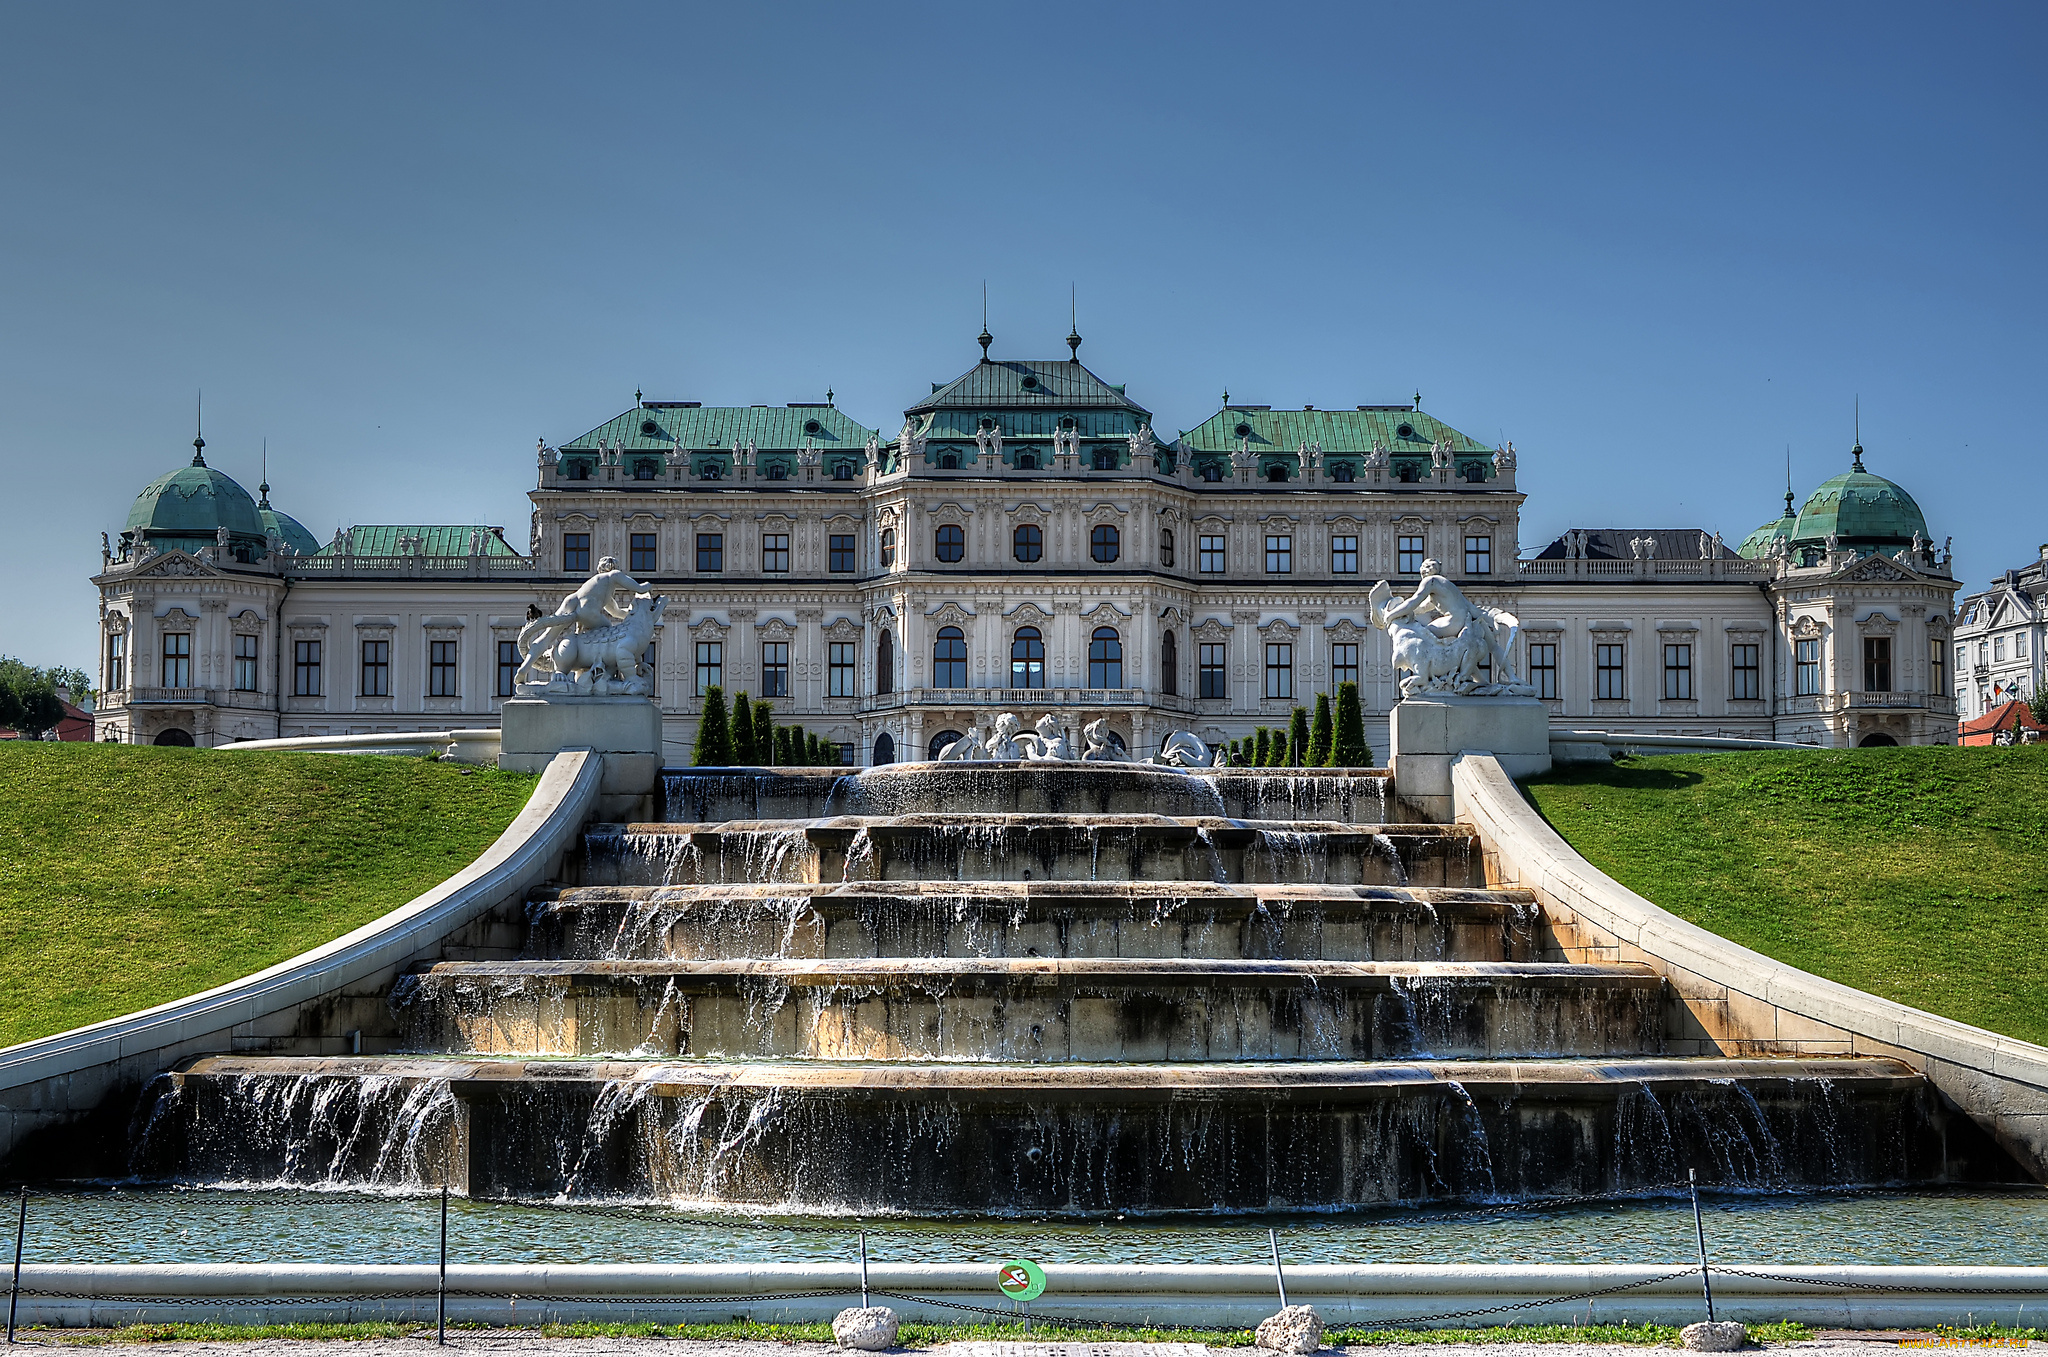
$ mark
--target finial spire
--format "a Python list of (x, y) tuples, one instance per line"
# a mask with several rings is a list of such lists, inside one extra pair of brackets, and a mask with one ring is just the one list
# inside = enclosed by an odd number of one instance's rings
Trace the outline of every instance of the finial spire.
[(1422, 398), (1418, 388), (1413, 397), (1414, 410), (1419, 412)]
[(1786, 486), (1785, 497), (1786, 511), (1785, 516), (1789, 518), (1794, 517), (1794, 493), (1792, 484), (1791, 461), (1791, 450), (1788, 442), (1786, 449)]
[(267, 479), (267, 436), (263, 439), (262, 456), (262, 479), (259, 485), (259, 508), (270, 508), (268, 497), (269, 486)]
[(1078, 361), (1078, 349), (1082, 341), (1077, 329), (1077, 287), (1070, 284), (1070, 333), (1066, 340), (1070, 348), (1070, 353), (1073, 361)]
[(828, 386), (827, 397), (827, 406), (833, 405), (835, 397), (835, 393), (833, 389)]
[(1853, 471), (1863, 471), (1862, 458), (1863, 451), (1860, 441), (1860, 393), (1855, 397), (1854, 414), (1854, 445), (1852, 449)]
[(192, 465), (196, 467), (206, 467), (203, 457), (204, 440), (203, 435), (203, 389), (198, 394), (195, 419), (195, 438), (193, 442), (195, 453)]
[(981, 332), (977, 338), (982, 350), (982, 363), (989, 363), (989, 349), (992, 343), (992, 336), (988, 331), (987, 320), (986, 281), (982, 284), (983, 322)]

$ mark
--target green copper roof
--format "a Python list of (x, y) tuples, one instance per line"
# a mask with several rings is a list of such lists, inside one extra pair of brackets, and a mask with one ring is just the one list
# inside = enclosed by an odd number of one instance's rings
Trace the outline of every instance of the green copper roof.
[(125, 529), (213, 538), (218, 527), (224, 526), (232, 533), (260, 539), (266, 531), (254, 501), (240, 485), (225, 474), (205, 466), (197, 456), (193, 463), (153, 480), (135, 499), (125, 525)]
[(1490, 448), (1426, 414), (1406, 407), (1341, 410), (1274, 410), (1264, 407), (1228, 406), (1182, 437), (1197, 452), (1232, 453), (1245, 438), (1254, 451), (1296, 453), (1303, 443), (1319, 442), (1326, 457), (1332, 454), (1369, 452), (1377, 442), (1397, 456), (1427, 457), (1435, 440), (1447, 436), (1454, 454), (1493, 453)]
[(258, 513), (268, 535), (274, 536), (285, 542), (298, 555), (316, 554), (320, 549), (320, 544), (306, 528), (294, 518), (265, 504), (259, 504)]
[(1109, 407), (1129, 412), (1148, 423), (1151, 413), (1128, 398), (1121, 386), (1109, 385), (1076, 360), (1010, 361), (983, 361), (952, 382), (937, 386), (930, 397), (906, 409), (906, 417), (953, 407), (993, 413), (1004, 408), (1055, 411), (1093, 407)]
[[(482, 525), (357, 525), (350, 529), (354, 554), (361, 556), (387, 556), (400, 554), (399, 542), (401, 538), (420, 537), (424, 541), (424, 555), (438, 557), (465, 557), (469, 556), (472, 533), (484, 533), (484, 555), (510, 557), (519, 554), (502, 539), (501, 529)], [(331, 541), (317, 553), (331, 557), (339, 554)]]
[(1821, 484), (1801, 507), (1792, 537), (1800, 543), (1822, 543), (1831, 532), (1845, 545), (1860, 546), (1908, 545), (1916, 534), (1926, 539), (1928, 529), (1920, 507), (1901, 486), (1863, 470), (1861, 445), (1854, 448), (1854, 468)]
[(561, 452), (594, 452), (600, 442), (619, 442), (626, 451), (673, 452), (678, 442), (684, 451), (731, 448), (734, 443), (752, 442), (759, 450), (795, 450), (809, 442), (824, 450), (863, 452), (870, 437), (880, 438), (878, 432), (855, 422), (830, 405), (792, 406), (710, 407), (652, 402), (625, 412), (597, 428), (558, 447)]

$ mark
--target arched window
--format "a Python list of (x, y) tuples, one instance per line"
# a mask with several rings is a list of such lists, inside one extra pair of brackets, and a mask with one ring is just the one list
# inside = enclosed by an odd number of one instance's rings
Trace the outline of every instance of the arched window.
[(1123, 687), (1122, 649), (1118, 633), (1110, 627), (1099, 627), (1092, 634), (1089, 650), (1089, 687), (1100, 689), (1119, 689)]
[(1482, 483), (1486, 480), (1485, 467), (1483, 463), (1474, 462), (1467, 465), (1465, 469), (1465, 478), (1468, 483)]
[(1110, 524), (1099, 524), (1091, 530), (1091, 554), (1094, 561), (1107, 564), (1115, 562), (1120, 554), (1120, 536), (1117, 528)]
[(1212, 461), (1204, 464), (1201, 469), (1202, 478), (1205, 482), (1214, 483), (1220, 482), (1224, 479), (1222, 468), (1218, 463)]
[(1331, 470), (1331, 481), (1342, 483), (1349, 483), (1354, 480), (1355, 472), (1351, 462), (1339, 462), (1332, 465)]
[(964, 553), (964, 530), (960, 525), (946, 524), (936, 528), (934, 539), (934, 550), (936, 558), (941, 562), (956, 563), (962, 560)]
[(1116, 451), (1109, 449), (1099, 449), (1094, 452), (1093, 459), (1094, 470), (1103, 471), (1115, 471), (1118, 466), (1118, 457)]
[(874, 766), (881, 766), (893, 763), (895, 758), (895, 743), (892, 736), (887, 732), (882, 732), (875, 741), (872, 761)]
[(1038, 629), (1026, 626), (1018, 629), (1013, 639), (1010, 687), (1014, 689), (1042, 689), (1045, 685), (1043, 639)]
[(943, 688), (965, 688), (967, 684), (967, 654), (963, 632), (957, 627), (943, 627), (937, 634), (933, 652), (933, 686)]
[(1020, 453), (1016, 456), (1015, 463), (1016, 470), (1034, 470), (1038, 469), (1037, 457), (1033, 453)]
[(928, 746), (928, 758), (933, 761), (937, 761), (946, 748), (963, 737), (961, 732), (948, 729), (939, 732), (932, 737)]
[(876, 652), (876, 694), (889, 694), (893, 692), (893, 639), (890, 630), (882, 629), (879, 633)]
[(781, 481), (787, 479), (788, 470), (785, 464), (779, 461), (768, 464), (766, 470), (767, 479), (774, 481)]
[(1411, 462), (1403, 465), (1399, 469), (1399, 480), (1403, 483), (1417, 483), (1419, 476), (1419, 467)]
[(721, 462), (714, 460), (708, 460), (701, 465), (699, 473), (701, 481), (714, 481), (721, 480), (723, 476), (723, 466)]
[(1175, 634), (1170, 630), (1162, 633), (1161, 644), (1161, 691), (1167, 695), (1178, 695), (1178, 674), (1177, 642)]
[(840, 460), (834, 463), (833, 470), (833, 479), (840, 481), (851, 481), (854, 477), (854, 465), (849, 461)]
[(644, 458), (636, 460), (634, 467), (634, 480), (639, 481), (653, 481), (656, 477), (656, 463), (651, 459)]
[(893, 527), (883, 529), (880, 540), (881, 565), (884, 569), (893, 568), (896, 560), (896, 531)]
[(191, 734), (179, 728), (167, 728), (159, 733), (152, 742), (155, 746), (174, 747), (194, 747), (195, 742)]
[(1013, 534), (1013, 553), (1017, 561), (1025, 563), (1038, 562), (1042, 556), (1042, 531), (1038, 526), (1030, 524), (1018, 525)]
[(1266, 479), (1270, 482), (1285, 482), (1288, 478), (1287, 469), (1284, 464), (1275, 463), (1266, 469)]
[(1162, 529), (1160, 540), (1160, 565), (1170, 568), (1175, 565), (1175, 537), (1172, 529)]

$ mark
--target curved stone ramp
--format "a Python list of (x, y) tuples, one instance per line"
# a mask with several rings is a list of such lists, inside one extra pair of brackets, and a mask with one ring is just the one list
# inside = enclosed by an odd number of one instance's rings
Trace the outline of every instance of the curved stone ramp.
[(1690, 924), (1616, 882), (1584, 859), (1546, 823), (1490, 754), (1461, 755), (1452, 772), (1458, 817), (1483, 837), (1487, 881), (1536, 893), (1545, 911), (1553, 956), (1588, 962), (1636, 961), (1652, 966), (1670, 982), (1670, 1010), (1666, 1021), (1668, 1049), (1712, 1054), (1875, 1055), (1896, 1059), (1923, 1073), (1948, 1101), (1968, 1114), (2039, 1181), (2048, 1182), (2048, 1049), (1911, 1008), (1790, 967)]
[[(0, 1051), (0, 1164), (37, 1178), (67, 1171), (69, 1164), (124, 1164), (126, 1147), (118, 1141), (136, 1094), (160, 1071), (197, 1054), (278, 1044), (302, 1049), (308, 1040), (341, 1050), (342, 1032), (380, 1025), (385, 992), (399, 973), (423, 958), (440, 956), (444, 944), (517, 910), (531, 887), (555, 874), (596, 804), (600, 761), (586, 751), (560, 754), (541, 775), (524, 809), (476, 861), (408, 903), (325, 945), (242, 979), (166, 1004)], [(83, 1143), (73, 1128), (96, 1113), (109, 1123)], [(517, 947), (516, 940), (478, 935), (470, 944)]]
[(818, 960), (441, 962), (406, 977), (395, 996), (406, 1048), (456, 1053), (577, 1057), (628, 1054), (724, 1059), (928, 1060), (1016, 1062), (1236, 1061), (1650, 1055), (1661, 1041), (1662, 980), (1646, 967), (1494, 963), (1102, 958), (893, 957)]

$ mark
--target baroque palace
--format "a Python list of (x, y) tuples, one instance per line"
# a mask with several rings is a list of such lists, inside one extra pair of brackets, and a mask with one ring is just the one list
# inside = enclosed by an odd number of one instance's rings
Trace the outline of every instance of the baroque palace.
[(205, 462), (203, 450), (139, 494), (117, 539), (102, 540), (100, 739), (207, 746), (282, 735), (401, 732), (493, 725), (513, 687), (519, 630), (609, 557), (670, 603), (651, 653), (670, 761), (687, 762), (703, 689), (746, 690), (864, 764), (926, 758), (992, 709), (1054, 717), (1072, 731), (1099, 717), (1140, 757), (1183, 728), (1213, 744), (1286, 723), (1292, 708), (1348, 680), (1360, 684), (1374, 755), (1383, 757), (1396, 684), (1386, 635), (1370, 627), (1366, 591), (1377, 579), (1412, 588), (1431, 560), (1473, 598), (1519, 616), (1522, 673), (1564, 728), (1757, 737), (1830, 745), (1955, 742), (1951, 573), (1908, 492), (1863, 468), (1860, 443), (1847, 469), (1734, 548), (1698, 529), (1575, 529), (1522, 559), (1514, 446), (1486, 447), (1410, 404), (1282, 410), (1230, 401), (1196, 428), (1163, 440), (1148, 410), (1078, 361), (1078, 334), (1066, 360), (997, 361), (984, 330), (980, 362), (911, 405), (892, 440), (825, 403), (738, 407), (651, 399), (539, 455), (531, 524), (522, 550), (493, 525), (366, 525), (324, 542)]

